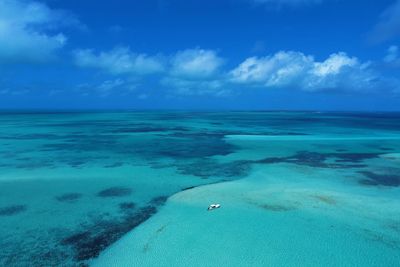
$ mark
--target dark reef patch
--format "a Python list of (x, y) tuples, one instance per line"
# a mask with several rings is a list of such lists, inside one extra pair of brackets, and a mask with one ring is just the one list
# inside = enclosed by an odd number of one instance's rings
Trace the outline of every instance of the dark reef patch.
[(130, 195), (132, 193), (132, 189), (124, 187), (111, 187), (97, 193), (97, 196), (100, 197), (106, 198), (109, 197), (121, 197)]
[[(101, 251), (116, 241), (122, 236), (133, 229), (156, 213), (159, 206), (163, 205), (167, 198), (164, 195), (153, 199), (144, 207), (135, 212), (125, 212), (122, 217), (111, 219), (105, 219), (101, 217), (97, 218), (87, 225), (81, 226), (84, 228), (64, 238), (60, 242), (60, 244), (66, 246), (71, 246), (74, 251), (74, 259), (79, 262), (82, 263), (99, 255)], [(125, 208), (130, 210), (134, 208), (135, 204), (131, 202), (128, 202), (119, 204)]]
[(335, 161), (341, 162), (358, 163), (364, 160), (368, 159), (377, 158), (382, 153), (326, 153), (327, 157), (333, 157), (339, 159)]
[(70, 167), (74, 167), (75, 168), (80, 167), (85, 164), (86, 164), (86, 161), (74, 160), (76, 161), (69, 161), (68, 164)]
[(295, 209), (294, 207), (290, 206), (286, 206), (278, 204), (264, 204), (266, 203), (257, 205), (259, 207), (263, 209), (268, 211), (281, 212), (290, 211)]
[(192, 189), (196, 187), (197, 186), (190, 186), (185, 188), (184, 188), (180, 191), (184, 191)]
[(244, 160), (240, 161), (236, 161), (225, 163), (219, 163), (218, 161), (210, 159), (202, 159), (191, 163), (178, 165), (177, 169), (180, 174), (187, 175), (191, 175), (206, 179), (210, 177), (220, 177), (230, 179), (235, 178), (242, 177), (246, 175), (250, 169), (250, 164), (253, 162)]
[(12, 216), (23, 212), (28, 208), (24, 205), (10, 205), (12, 206), (8, 206), (0, 208), (0, 216)]
[[(300, 165), (304, 165), (312, 167), (329, 168), (362, 168), (367, 166), (363, 164), (359, 164), (366, 159), (377, 158), (381, 153), (321, 153), (306, 151), (300, 151), (292, 156), (286, 157), (271, 157), (259, 160), (253, 162), (258, 163), (266, 164), (281, 163), (291, 163)], [(327, 162), (328, 159), (333, 159), (336, 163)]]
[(13, 165), (15, 166), (13, 167), (19, 169), (24, 169), (29, 170), (41, 168), (54, 168), (55, 166), (51, 161), (45, 162), (47, 161), (41, 161), (39, 162), (28, 162), (20, 164)]
[(373, 186), (379, 185), (395, 187), (400, 186), (400, 174), (380, 174), (370, 171), (360, 171), (359, 173), (365, 176), (368, 179), (362, 179), (358, 182), (363, 185), (375, 185)]
[(133, 214), (128, 213), (121, 218), (113, 220), (109, 219), (99, 219), (86, 227), (88, 229), (74, 234), (61, 240), (61, 245), (71, 246), (75, 252), (74, 259), (79, 262), (85, 261), (98, 256), (101, 251), (116, 241), (122, 236), (152, 216), (157, 210), (154, 206), (145, 206)]
[(115, 162), (115, 163), (104, 166), (104, 168), (114, 168), (123, 166), (125, 164), (122, 162)]
[(297, 132), (271, 131), (266, 132), (264, 131), (257, 131), (253, 132), (245, 131), (218, 130), (213, 130), (215, 131), (194, 131), (178, 132), (170, 133), (164, 136), (183, 138), (222, 138), (227, 135), (257, 135), (278, 136), (304, 136), (309, 135), (309, 134)]
[(319, 201), (329, 205), (336, 205), (337, 202), (333, 197), (325, 195), (313, 195), (310, 197), (312, 197), (318, 200)]
[(32, 158), (28, 157), (21, 157), (23, 158), (18, 158), (15, 160), (22, 161), (29, 161), (34, 160)]
[(133, 202), (123, 202), (119, 204), (119, 208), (124, 211), (130, 211), (136, 208), (136, 204)]
[(188, 129), (184, 127), (168, 127), (156, 126), (152, 126), (142, 125), (144, 126), (129, 127), (119, 128), (111, 131), (109, 132), (116, 133), (143, 133), (158, 132), (177, 131), (188, 131)]
[(163, 205), (167, 200), (168, 198), (168, 196), (159, 196), (154, 198), (148, 203), (152, 206), (157, 206), (155, 207)]
[(76, 152), (81, 153), (81, 151), (102, 151), (106, 150), (111, 151), (116, 150), (112, 147), (114, 146), (117, 148), (121, 146), (117, 144), (117, 142), (113, 136), (107, 136), (103, 135), (95, 136), (90, 136), (88, 135), (83, 137), (72, 139), (66, 140), (68, 142), (43, 144), (41, 147), (40, 151), (44, 152), (59, 151), (65, 151)]
[(358, 182), (359, 184), (369, 186), (376, 186), (380, 184), (376, 182), (376, 181), (368, 179), (360, 179)]
[(310, 135), (306, 133), (294, 132), (267, 132), (265, 133), (261, 133), (261, 135), (279, 136), (305, 136)]
[(153, 152), (150, 156), (154, 157), (168, 157), (177, 159), (200, 158), (212, 156), (217, 155), (226, 155), (231, 153), (235, 150), (234, 146), (228, 143), (223, 140), (223, 136), (218, 135), (213, 137), (209, 136), (205, 136), (196, 138), (170, 138), (164, 137), (162, 141), (157, 144), (157, 150)]
[(56, 200), (62, 202), (72, 202), (76, 200), (77, 200), (82, 197), (82, 194), (78, 193), (67, 193), (56, 197)]
[(380, 150), (385, 151), (393, 151), (394, 149), (393, 148), (383, 147), (379, 147)]
[[(154, 159), (166, 157), (177, 159), (199, 158), (217, 155), (226, 155), (235, 151), (235, 146), (224, 141), (224, 135), (230, 132), (228, 131), (203, 132), (189, 131), (185, 128), (181, 127), (164, 127), (154, 128), (153, 125), (151, 129), (134, 127), (125, 130), (118, 128), (119, 134), (111, 133), (116, 129), (99, 130), (97, 134), (70, 135), (66, 140), (43, 144), (37, 149), (42, 152), (72, 153), (91, 152), (106, 152), (109, 154), (117, 155), (117, 157), (130, 158), (138, 156), (147, 159)], [(128, 134), (123, 134), (123, 132), (127, 133), (133, 131), (150, 132), (139, 141)], [(55, 159), (59, 161), (66, 162), (61, 155)], [(93, 158), (89, 157), (84, 159), (87, 162)], [(73, 165), (79, 166), (77, 163)], [(107, 167), (115, 167), (112, 165)]]
[(4, 135), (0, 136), (0, 139), (11, 140), (32, 140), (43, 139), (47, 140), (58, 139), (60, 138), (60, 136), (53, 134), (18, 134), (14, 135)]
[(400, 248), (400, 243), (398, 239), (397, 238), (393, 238), (393, 236), (383, 234), (383, 233), (368, 229), (363, 229), (363, 233), (365, 238), (369, 241), (379, 242), (380, 243), (390, 248), (395, 250), (399, 250)]

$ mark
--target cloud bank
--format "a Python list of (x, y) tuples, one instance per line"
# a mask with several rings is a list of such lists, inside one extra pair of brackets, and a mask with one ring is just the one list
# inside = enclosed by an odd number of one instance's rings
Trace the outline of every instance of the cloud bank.
[[(219, 56), (215, 50), (207, 50), (198, 48), (179, 51), (172, 55), (158, 55), (152, 56), (133, 52), (126, 48), (115, 48), (109, 51), (95, 53), (91, 50), (79, 50), (74, 53), (77, 66), (95, 68), (105, 71), (114, 76), (127, 75), (131, 77), (140, 78), (152, 73), (159, 73), (157, 77), (153, 78), (160, 86), (170, 88), (174, 93), (182, 95), (201, 95), (208, 94), (220, 96), (228, 95), (235, 88), (263, 88), (267, 90), (284, 89), (310, 91), (359, 91), (366, 92), (389, 87), (388, 79), (383, 78), (371, 62), (363, 62), (356, 57), (349, 56), (343, 52), (334, 53), (322, 60), (316, 60), (314, 56), (297, 51), (282, 51), (262, 57), (250, 57), (245, 59), (237, 65), (229, 68), (224, 64), (227, 60)], [(397, 60), (397, 47), (391, 47), (385, 60)]]
[(189, 49), (177, 52), (172, 58), (171, 65), (171, 74), (174, 76), (178, 76), (192, 78), (202, 78), (209, 77), (215, 74), (222, 65), (223, 63), (223, 59), (219, 57), (215, 51), (211, 50), (205, 50), (197, 48), (198, 49)]
[(342, 52), (331, 54), (328, 58), (323, 61), (316, 61), (313, 56), (294, 51), (281, 51), (279, 52), (262, 58), (252, 57), (245, 60), (237, 67), (230, 72), (230, 80), (235, 83), (247, 84), (257, 86), (268, 88), (295, 88), (308, 91), (331, 90), (352, 90), (357, 89), (361, 90), (373, 87), (376, 76), (369, 67), (369, 62), (361, 63), (357, 58), (348, 56)]
[(62, 32), (57, 31), (58, 28), (67, 24), (75, 24), (79, 22), (76, 19), (69, 15), (61, 11), (53, 10), (41, 3), (32, 1), (12, 0), (0, 0), (0, 63), (15, 62), (43, 62), (53, 57), (54, 52), (65, 45), (67, 38)]
[(387, 49), (387, 53), (385, 57), (384, 58), (384, 62), (385, 62), (392, 65), (399, 65), (400, 67), (400, 57), (399, 50), (398, 46), (392, 45)]
[(141, 53), (134, 53), (127, 47), (118, 47), (109, 51), (96, 53), (90, 49), (76, 50), (73, 54), (77, 65), (81, 67), (97, 68), (113, 74), (135, 74), (140, 75), (161, 72), (164, 70), (163, 61), (157, 56), (151, 56)]

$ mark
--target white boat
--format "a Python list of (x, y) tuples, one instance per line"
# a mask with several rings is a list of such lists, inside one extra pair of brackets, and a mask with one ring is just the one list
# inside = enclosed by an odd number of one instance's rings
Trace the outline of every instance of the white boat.
[(208, 210), (207, 208), (208, 211), (220, 208), (222, 206), (219, 204), (213, 204), (209, 205)]

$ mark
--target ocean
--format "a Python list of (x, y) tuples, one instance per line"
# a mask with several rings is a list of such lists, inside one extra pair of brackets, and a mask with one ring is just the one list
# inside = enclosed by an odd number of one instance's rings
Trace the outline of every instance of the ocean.
[[(400, 266), (400, 113), (314, 112), (241, 112), (148, 111), (141, 112), (0, 112), (0, 266)], [(210, 203), (221, 203), (221, 208), (207, 212)]]

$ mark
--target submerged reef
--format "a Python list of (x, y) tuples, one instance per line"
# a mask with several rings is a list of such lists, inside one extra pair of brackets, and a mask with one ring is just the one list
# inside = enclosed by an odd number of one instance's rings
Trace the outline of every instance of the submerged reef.
[(136, 204), (133, 202), (122, 202), (124, 203), (120, 203), (119, 206), (120, 209), (125, 212), (128, 211), (132, 210), (136, 208)]
[(132, 189), (124, 187), (111, 187), (97, 193), (97, 196), (100, 197), (104, 198), (113, 197), (123, 197), (131, 194), (132, 193)]
[[(379, 157), (380, 153), (322, 153), (307, 151), (300, 151), (295, 154), (291, 156), (285, 157), (270, 157), (259, 160), (253, 162), (258, 163), (266, 164), (281, 163), (291, 163), (299, 165), (304, 165), (312, 167), (329, 168), (362, 168), (368, 166), (364, 164), (361, 164), (363, 160), (375, 158)], [(328, 162), (331, 158), (335, 162)]]
[(377, 186), (378, 185), (395, 187), (400, 186), (400, 171), (395, 174), (390, 173), (384, 174), (380, 174), (370, 171), (360, 171), (359, 173), (366, 177), (368, 179), (363, 179), (359, 180), (359, 183), (365, 185)]
[(281, 212), (290, 211), (296, 209), (295, 207), (282, 205), (278, 204), (267, 204), (263, 203), (265, 204), (260, 204), (257, 206), (265, 210), (270, 211), (277, 212)]
[(103, 168), (114, 168), (123, 166), (125, 164), (122, 162), (115, 162), (115, 163), (103, 166), (105, 167)]
[(61, 202), (72, 202), (82, 197), (82, 194), (78, 193), (67, 193), (56, 197), (56, 201), (57, 200)]
[(190, 163), (184, 164), (178, 164), (177, 169), (180, 174), (187, 175), (191, 175), (199, 177), (205, 179), (212, 177), (220, 177), (226, 180), (231, 180), (234, 178), (236, 179), (245, 176), (249, 172), (251, 165), (252, 161), (242, 160), (238, 161), (234, 161), (226, 163), (221, 163), (216, 160), (210, 159), (202, 159)]
[(259, 208), (269, 212), (284, 212), (296, 210), (298, 207), (294, 204), (296, 203), (288, 203), (270, 202), (263, 202), (265, 201), (260, 202), (259, 200), (249, 199), (245, 199), (246, 202)]
[(71, 246), (74, 252), (74, 258), (77, 262), (84, 263), (86, 261), (99, 255), (101, 251), (116, 241), (122, 236), (133, 229), (140, 224), (145, 221), (157, 212), (158, 207), (164, 204), (167, 198), (164, 196), (155, 197), (146, 205), (132, 212), (136, 205), (133, 203), (121, 203), (120, 206), (125, 212), (122, 217), (112, 218), (104, 218), (100, 216), (78, 230), (60, 241), (60, 244), (64, 246)]
[(336, 205), (337, 203), (337, 201), (331, 196), (326, 195), (322, 195), (318, 194), (319, 195), (314, 195), (310, 196), (312, 197), (319, 201), (329, 205)]
[(10, 216), (18, 214), (25, 211), (28, 208), (24, 205), (10, 205), (12, 206), (0, 207), (0, 216)]

